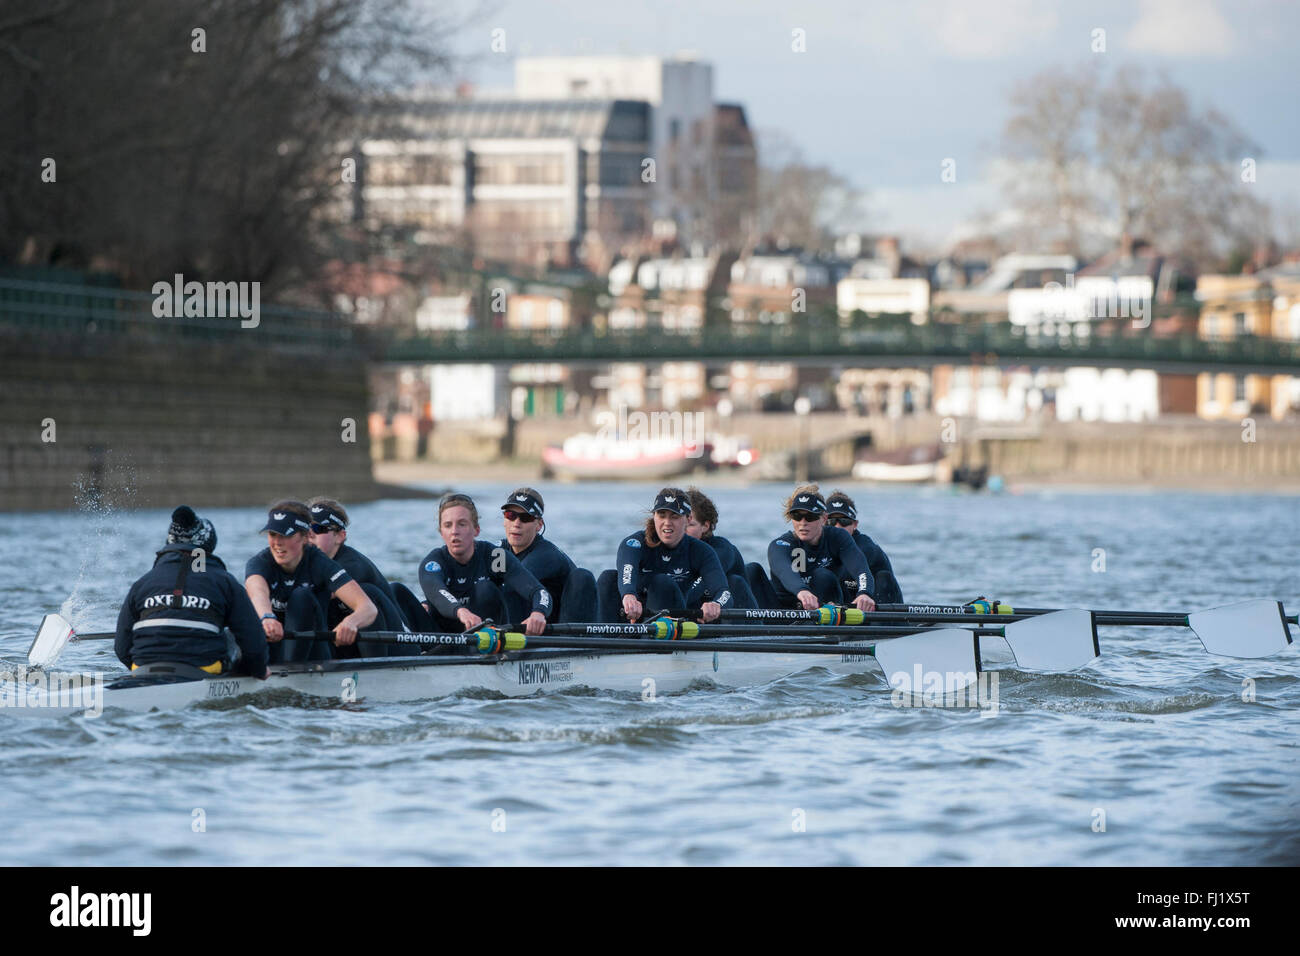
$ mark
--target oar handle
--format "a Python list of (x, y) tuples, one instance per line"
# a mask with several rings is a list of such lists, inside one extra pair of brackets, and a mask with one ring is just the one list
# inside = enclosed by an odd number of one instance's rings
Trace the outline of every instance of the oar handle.
[[(431, 646), (448, 646), (476, 650), (481, 653), (490, 654), (510, 650), (521, 650), (524, 646), (524, 635), (496, 628), (484, 627), (468, 633), (463, 633), (360, 631), (357, 635), (357, 641), (396, 645)], [(335, 641), (336, 633), (329, 631), (312, 631), (308, 632), (286, 632), (284, 640)]]

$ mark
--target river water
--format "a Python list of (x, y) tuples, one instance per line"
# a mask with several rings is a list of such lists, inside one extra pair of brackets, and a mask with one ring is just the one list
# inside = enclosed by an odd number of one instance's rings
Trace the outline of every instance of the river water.
[[(0, 864), (1109, 864), (1300, 864), (1300, 654), (1295, 647), (1257, 662), (1210, 657), (1187, 629), (1102, 628), (1102, 658), (1080, 671), (1058, 676), (999, 671), (997, 709), (895, 707), (883, 676), (836, 677), (820, 669), (745, 690), (696, 689), (656, 698), (582, 690), (516, 701), (475, 694), (411, 704), (328, 704), (290, 696), (143, 714), (108, 711), (98, 718), (17, 719), (0, 710), (0, 816), (12, 838), (0, 843)], [(987, 595), (1023, 605), (1189, 610), (1262, 596), (1300, 607), (1300, 499), (1283, 496), (1056, 490), (997, 496), (852, 487), (868, 532), (888, 550), (908, 601), (950, 602)], [(164, 538), (165, 511), (0, 515), (0, 569), (8, 609), (0, 628), (0, 658), (20, 660), (43, 613), (61, 609), (84, 631), (112, 629), (116, 606)], [(620, 535), (639, 527), (654, 490), (648, 486), (547, 485), (548, 535), (587, 568), (610, 567)], [(350, 540), (395, 579), (414, 586), (417, 561), (438, 542), (433, 501), (388, 501), (354, 507)], [(722, 514), (720, 530), (755, 561), (780, 530), (781, 486), (720, 486), (711, 490)], [(237, 574), (261, 543), (257, 509), (200, 509), (219, 528), (220, 554)], [(71, 645), (59, 665), (117, 670), (109, 641)], [(499, 535), (497, 513), (506, 485), (467, 486), (484, 511), (484, 536)]]

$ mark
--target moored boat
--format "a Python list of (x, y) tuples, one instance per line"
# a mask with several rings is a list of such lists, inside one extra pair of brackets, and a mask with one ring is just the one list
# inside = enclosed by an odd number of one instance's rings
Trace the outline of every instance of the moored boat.
[(617, 479), (640, 480), (666, 480), (712, 466), (711, 447), (705, 443), (682, 442), (670, 439), (610, 439), (582, 433), (566, 439), (562, 446), (549, 446), (542, 451), (543, 469), (546, 474), (565, 481)]

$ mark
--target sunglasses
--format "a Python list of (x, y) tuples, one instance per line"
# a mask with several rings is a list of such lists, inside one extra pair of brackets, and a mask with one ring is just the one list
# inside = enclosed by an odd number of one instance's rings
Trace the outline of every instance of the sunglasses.
[(318, 524), (314, 523), (310, 525), (310, 529), (313, 534), (324, 534), (336, 531), (344, 530), (341, 526), (333, 524)]
[(790, 518), (795, 521), (808, 522), (817, 520), (818, 515), (804, 511), (791, 512)]
[(532, 523), (537, 520), (536, 516), (523, 512), (511, 510), (505, 510), (503, 513), (506, 521), (517, 521), (526, 524)]
[(847, 527), (853, 524), (853, 520), (842, 516), (834, 516), (828, 518), (828, 523), (834, 526)]

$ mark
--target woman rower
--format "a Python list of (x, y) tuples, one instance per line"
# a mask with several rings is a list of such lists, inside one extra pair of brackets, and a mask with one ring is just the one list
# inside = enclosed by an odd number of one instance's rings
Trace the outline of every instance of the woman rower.
[[(745, 577), (745, 563), (738, 549), (727, 539), (716, 534), (719, 518), (717, 508), (710, 498), (697, 488), (693, 486), (687, 489), (687, 497), (692, 510), (687, 519), (686, 531), (688, 535), (703, 541), (714, 549), (725, 574), (732, 594), (732, 607), (751, 610), (758, 607)], [(702, 584), (698, 580), (692, 587), (692, 592), (687, 595), (688, 606), (693, 606), (696, 602), (692, 600), (693, 592)]]
[[(704, 621), (711, 622), (719, 617), (722, 609), (732, 607), (732, 596), (716, 552), (706, 544), (686, 534), (686, 527), (691, 508), (687, 493), (680, 488), (665, 487), (656, 497), (644, 528), (623, 539), (618, 548), (616, 571), (603, 571), (597, 584), (602, 620), (611, 623), (617, 622), (620, 614), (630, 622), (636, 622), (645, 614), (688, 606), (687, 593), (699, 601)], [(699, 580), (698, 590), (692, 586)]]
[(309, 542), (310, 510), (298, 500), (282, 500), (271, 508), (262, 531), (266, 533), (269, 546), (248, 560), (245, 571), (245, 588), (259, 616), (268, 641), (271, 663), (329, 659), (330, 653), (324, 642), (284, 640), (285, 633), (326, 630), (325, 598), (333, 594), (351, 611), (333, 626), (336, 647), (348, 647), (356, 641), (357, 632), (376, 620), (378, 609), (346, 570)]
[[(347, 543), (349, 518), (341, 503), (332, 498), (314, 497), (307, 502), (310, 515), (310, 541), (329, 558), (344, 568), (375, 606), (378, 612), (375, 622), (366, 630), (395, 631), (408, 630), (407, 623), (397, 604), (392, 585), (368, 557)], [(361, 657), (398, 656), (411, 652), (400, 645), (376, 643), (360, 640), (355, 647)], [(350, 613), (348, 606), (336, 597), (327, 600), (325, 611), (327, 627), (331, 628)]]
[[(836, 526), (850, 533), (867, 560), (874, 584), (874, 600), (879, 604), (902, 604), (904, 600), (890, 561), (883, 549), (867, 535), (858, 530), (859, 525), (855, 502), (846, 494), (836, 488), (826, 501), (828, 525)], [(847, 593), (853, 581), (845, 581), (843, 585)]]
[[(545, 530), (544, 503), (540, 493), (529, 487), (520, 487), (510, 493), (502, 507), (505, 537), (501, 542), (546, 589), (555, 604), (550, 618), (556, 622), (591, 622), (596, 620), (596, 581), (591, 571), (579, 567), (559, 548), (543, 536)], [(521, 619), (528, 613), (523, 600), (514, 593), (506, 593), (506, 600), (511, 620)]]
[[(480, 528), (476, 506), (468, 495), (452, 493), (442, 497), (438, 508), (439, 531), (445, 545), (431, 551), (421, 563), (419, 573), (420, 584), (427, 599), (427, 610), (413, 624), (419, 630), (450, 632), (468, 631), (478, 627), (487, 619), (503, 624), (522, 625), (527, 635), (540, 635), (544, 630), (553, 607), (550, 594), (507, 547), (475, 540)], [(526, 601), (530, 611), (522, 621), (510, 622), (504, 594), (508, 589)]]
[(874, 609), (873, 582), (867, 560), (848, 533), (839, 527), (826, 527), (826, 504), (815, 483), (798, 487), (785, 503), (785, 516), (794, 529), (771, 542), (768, 551), (771, 582), (760, 572), (750, 575), (750, 582), (762, 607), (814, 609), (825, 604), (843, 605), (847, 596), (841, 582), (847, 580), (853, 585), (851, 603), (864, 612)]

